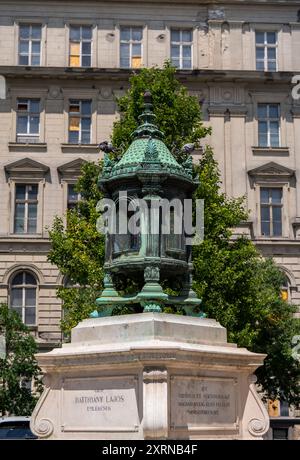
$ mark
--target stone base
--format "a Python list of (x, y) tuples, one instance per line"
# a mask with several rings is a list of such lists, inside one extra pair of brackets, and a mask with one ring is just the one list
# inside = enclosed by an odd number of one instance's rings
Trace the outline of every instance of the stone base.
[(256, 391), (253, 373), (263, 362), (264, 355), (252, 353), (227, 342), (225, 329), (215, 320), (156, 313), (137, 314), (84, 320), (73, 329), (71, 343), (47, 353), (37, 355), (39, 364), (45, 374), (45, 390), (32, 415), (31, 429), (40, 438), (53, 439), (216, 439), (261, 439), (269, 427), (268, 415)]

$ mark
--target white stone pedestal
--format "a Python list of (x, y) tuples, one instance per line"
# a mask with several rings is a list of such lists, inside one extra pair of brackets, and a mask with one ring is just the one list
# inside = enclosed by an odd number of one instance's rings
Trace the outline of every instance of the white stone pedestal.
[(52, 439), (255, 439), (261, 439), (269, 426), (268, 415), (255, 389), (253, 373), (263, 362), (264, 355), (252, 353), (227, 342), (225, 329), (214, 320), (158, 313), (137, 314), (85, 320), (72, 330), (72, 342), (48, 353), (37, 355), (39, 364), (45, 374), (45, 390), (32, 414), (32, 431), (41, 438)]

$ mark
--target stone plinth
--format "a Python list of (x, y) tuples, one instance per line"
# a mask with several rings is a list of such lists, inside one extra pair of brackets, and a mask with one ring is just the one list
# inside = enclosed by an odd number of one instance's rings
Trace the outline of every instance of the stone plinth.
[(37, 355), (38, 361), (45, 375), (45, 390), (32, 414), (32, 429), (39, 437), (49, 439), (260, 439), (269, 427), (268, 415), (255, 389), (253, 372), (263, 363), (264, 355), (253, 353), (226, 342), (226, 330), (215, 320), (156, 313), (137, 314), (85, 320), (72, 330), (72, 342), (48, 353)]

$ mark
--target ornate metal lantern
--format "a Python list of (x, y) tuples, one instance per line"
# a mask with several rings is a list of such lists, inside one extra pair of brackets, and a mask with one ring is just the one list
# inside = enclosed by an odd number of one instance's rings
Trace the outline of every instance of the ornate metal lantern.
[[(185, 199), (190, 198), (197, 185), (192, 176), (192, 158), (190, 157), (182, 164), (178, 163), (163, 141), (164, 135), (155, 124), (156, 117), (152, 110), (151, 94), (148, 90), (144, 95), (144, 111), (140, 117), (141, 123), (133, 133), (133, 141), (119, 161), (114, 161), (105, 153), (103, 174), (99, 177), (98, 185), (107, 197), (113, 200), (115, 216), (114, 229), (106, 235), (106, 251), (104, 289), (96, 304), (101, 307), (100, 312), (94, 311), (92, 316), (104, 316), (110, 314), (115, 306), (127, 304), (139, 304), (144, 308), (143, 312), (152, 311), (161, 312), (163, 305), (180, 304), (188, 314), (193, 314), (194, 308), (200, 305), (201, 301), (191, 289), (191, 246), (187, 244), (183, 223), (183, 207)], [(143, 286), (139, 292), (133, 295), (119, 296), (112, 280), (124, 275), (129, 279), (142, 281)], [(176, 277), (183, 280), (181, 292), (178, 296), (169, 296), (164, 292), (160, 283), (160, 279), (171, 280)], [(138, 225), (138, 232), (129, 229), (132, 222)], [(180, 228), (180, 232), (174, 230), (176, 226)]]

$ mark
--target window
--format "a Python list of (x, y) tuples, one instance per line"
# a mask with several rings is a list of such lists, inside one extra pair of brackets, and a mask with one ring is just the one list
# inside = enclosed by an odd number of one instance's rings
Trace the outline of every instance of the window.
[(91, 57), (92, 35), (92, 26), (70, 26), (70, 37), (69, 60), (69, 65), (72, 67), (91, 67)]
[(68, 184), (68, 188), (67, 205), (67, 209), (71, 209), (75, 208), (79, 201), (81, 197), (80, 193), (76, 191), (75, 190), (76, 185), (74, 184)]
[(262, 187), (260, 190), (260, 195), (261, 227), (261, 234), (265, 236), (282, 236), (282, 188), (270, 188)]
[(91, 100), (69, 100), (69, 143), (76, 144), (89, 144), (91, 139)]
[(171, 29), (171, 58), (172, 64), (176, 67), (180, 69), (192, 69), (192, 30), (185, 30)]
[(37, 282), (35, 277), (29, 272), (23, 271), (14, 276), (11, 282), (10, 299), (10, 308), (15, 311), (19, 314), (23, 322), (28, 325), (35, 325), (36, 321), (36, 314), (37, 292)]
[(14, 225), (14, 232), (24, 234), (32, 234), (36, 233), (37, 229), (37, 219), (38, 197), (38, 184), (16, 184), (15, 191), (15, 202)]
[(258, 141), (260, 147), (280, 147), (280, 107), (278, 103), (272, 104), (262, 104), (258, 103)]
[(121, 27), (120, 32), (120, 66), (124, 68), (140, 68), (142, 64), (142, 45), (143, 31), (142, 27)]
[(39, 142), (40, 130), (40, 99), (17, 99), (17, 142), (22, 143), (34, 143)]
[(276, 71), (277, 67), (277, 32), (256, 32), (256, 70), (267, 71)]
[(287, 276), (284, 275), (284, 282), (282, 283), (281, 290), (280, 295), (281, 293), (281, 299), (287, 301), (289, 300), (290, 296), (290, 283), (287, 277)]
[(27, 24), (23, 24), (19, 26), (19, 65), (34, 66), (39, 66), (41, 59), (41, 34), (42, 26), (38, 24), (31, 25)]

